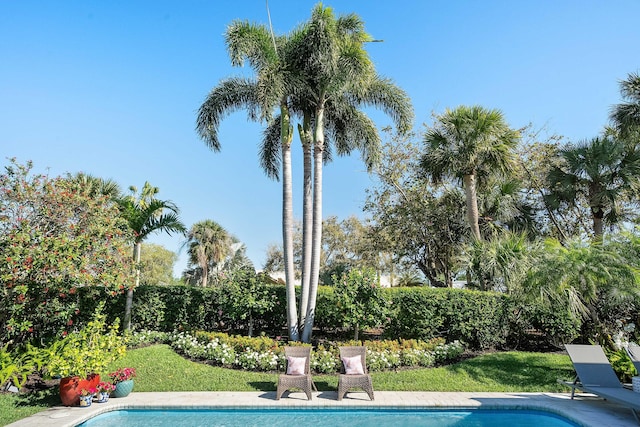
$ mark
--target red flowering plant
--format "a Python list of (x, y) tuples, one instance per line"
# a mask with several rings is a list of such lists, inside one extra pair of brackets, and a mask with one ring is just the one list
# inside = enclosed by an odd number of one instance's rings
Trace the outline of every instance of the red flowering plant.
[(113, 384), (116, 384), (120, 382), (129, 380), (136, 377), (136, 372), (135, 368), (120, 368), (113, 372), (107, 375), (112, 379)]
[(97, 389), (92, 387), (88, 387), (90, 388), (85, 388), (79, 389), (78, 394), (80, 396), (91, 396), (96, 394), (97, 393)]
[(102, 381), (97, 386), (97, 391), (100, 393), (109, 393), (114, 390), (115, 390), (115, 385), (110, 382), (106, 382)]

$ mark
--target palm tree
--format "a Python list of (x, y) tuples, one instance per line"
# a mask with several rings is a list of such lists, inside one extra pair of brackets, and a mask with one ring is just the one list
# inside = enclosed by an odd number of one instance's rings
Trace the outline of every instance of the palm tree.
[(620, 83), (620, 88), (623, 99), (629, 101), (613, 106), (610, 117), (619, 131), (624, 136), (640, 128), (640, 74), (636, 73), (630, 73), (626, 79)]
[(607, 300), (614, 303), (622, 301), (635, 301), (639, 296), (637, 273), (637, 266), (622, 255), (619, 245), (604, 241), (588, 244), (578, 241), (572, 241), (562, 245), (558, 241), (550, 239), (545, 242), (545, 249), (541, 259), (536, 262), (520, 290), (523, 298), (554, 307), (563, 307), (573, 316), (589, 321), (589, 327), (594, 328), (599, 341), (605, 340), (602, 334), (602, 323), (598, 313), (598, 305)]
[(279, 107), (280, 113), (278, 119), (278, 144), (264, 145), (261, 149), (262, 166), (269, 177), (277, 178), (280, 161), (272, 155), (280, 149), (283, 187), (283, 242), (285, 261), (285, 273), (287, 292), (287, 315), (289, 338), (296, 341), (299, 337), (295, 294), (292, 229), (293, 225), (291, 162), (291, 144), (293, 133), (289, 115), (288, 98), (297, 79), (288, 61), (291, 47), (299, 36), (299, 30), (286, 37), (276, 37), (265, 27), (237, 21), (231, 24), (226, 34), (226, 42), (233, 66), (241, 66), (247, 60), (256, 73), (256, 79), (232, 78), (224, 81), (212, 90), (200, 108), (197, 121), (197, 130), (202, 139), (215, 151), (221, 150), (217, 132), (220, 121), (224, 115), (241, 108), (247, 108), (251, 120), (269, 120), (273, 111)]
[(179, 211), (173, 202), (159, 200), (154, 197), (158, 191), (157, 187), (152, 187), (147, 181), (139, 194), (134, 186), (130, 187), (130, 194), (117, 200), (122, 217), (128, 222), (129, 226), (134, 233), (134, 241), (133, 258), (136, 265), (136, 275), (135, 284), (128, 289), (125, 308), (125, 312), (123, 325), (127, 329), (131, 329), (131, 312), (134, 289), (140, 284), (140, 256), (142, 243), (150, 234), (161, 231), (172, 233), (184, 233), (186, 229), (178, 217)]
[(490, 175), (506, 172), (515, 160), (513, 152), (519, 137), (519, 133), (509, 128), (499, 110), (491, 110), (478, 106), (460, 106), (453, 110), (447, 109), (444, 114), (437, 116), (435, 125), (426, 132), (424, 139), (426, 146), (426, 152), (421, 160), (421, 167), (434, 182), (439, 183), (445, 178), (454, 178), (461, 181), (465, 192), (467, 217), (473, 237), (478, 240), (482, 239), (479, 227), (477, 193), (478, 189)]
[(549, 187), (550, 191), (549, 200), (552, 206), (558, 206), (562, 201), (576, 206), (583, 199), (588, 204), (592, 219), (594, 238), (599, 239), (603, 237), (605, 223), (614, 224), (622, 219), (623, 213), (620, 209), (620, 203), (628, 197), (628, 192), (637, 182), (640, 172), (640, 153), (634, 146), (630, 147), (622, 141), (611, 136), (594, 138), (560, 150), (561, 165), (552, 168), (548, 174)]
[[(401, 131), (408, 130), (412, 119), (412, 109), (407, 95), (389, 81), (376, 75), (374, 67), (363, 47), (364, 43), (373, 40), (364, 30), (364, 24), (358, 16), (351, 14), (336, 18), (331, 8), (325, 8), (320, 4), (313, 9), (311, 19), (307, 24), (302, 43), (298, 44), (299, 52), (294, 56), (295, 68), (301, 71), (304, 81), (305, 91), (299, 93), (298, 104), (309, 124), (313, 143), (313, 215), (305, 214), (306, 218), (312, 218), (311, 259), (308, 289), (302, 288), (302, 294), (308, 297), (308, 304), (304, 321), (303, 341), (309, 342), (313, 325), (319, 273), (322, 232), (322, 163), (329, 158), (329, 145), (325, 138), (325, 131), (334, 137), (338, 154), (347, 154), (354, 149), (360, 149), (371, 165), (375, 162), (379, 151), (379, 137), (372, 122), (356, 108), (363, 105), (380, 107), (392, 117)], [(354, 123), (359, 123), (359, 127), (350, 127)]]
[(198, 266), (200, 270), (201, 284), (202, 287), (207, 287), (210, 268), (215, 268), (226, 258), (231, 249), (232, 238), (222, 226), (213, 220), (205, 220), (194, 224), (189, 231), (187, 237), (185, 244), (188, 248), (189, 264)]
[(105, 179), (81, 172), (74, 175), (68, 175), (67, 179), (75, 185), (76, 185), (79, 191), (88, 196), (94, 198), (103, 196), (109, 199), (114, 200), (118, 199), (121, 195), (121, 191), (119, 185), (114, 181), (110, 179)]

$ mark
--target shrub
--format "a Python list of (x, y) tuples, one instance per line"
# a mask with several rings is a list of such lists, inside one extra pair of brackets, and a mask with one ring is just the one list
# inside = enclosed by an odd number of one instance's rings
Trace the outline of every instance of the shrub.
[(48, 376), (56, 376), (65, 377), (76, 375), (85, 378), (92, 373), (102, 373), (108, 364), (123, 356), (126, 351), (126, 344), (122, 336), (118, 334), (119, 320), (108, 326), (105, 321), (106, 316), (102, 313), (101, 304), (96, 311), (93, 320), (80, 330), (71, 333), (42, 351), (45, 356), (44, 362)]

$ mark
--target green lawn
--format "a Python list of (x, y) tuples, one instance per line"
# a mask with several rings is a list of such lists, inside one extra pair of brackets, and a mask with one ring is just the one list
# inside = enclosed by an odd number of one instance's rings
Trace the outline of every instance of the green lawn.
[[(444, 367), (372, 373), (375, 390), (434, 391), (470, 391), (519, 392), (554, 392), (563, 390), (556, 382), (557, 378), (571, 379), (573, 371), (570, 359), (565, 355), (543, 353), (505, 352), (484, 355)], [(176, 354), (166, 345), (156, 345), (129, 351), (125, 357), (110, 367), (109, 372), (119, 367), (135, 367), (138, 373), (134, 391), (276, 391), (277, 373), (260, 373), (232, 370), (189, 361)], [(0, 425), (4, 425), (38, 412), (50, 406), (59, 404), (59, 399), (53, 391), (38, 395), (26, 396), (0, 395)], [(314, 375), (314, 380), (319, 390), (337, 390), (337, 375)]]

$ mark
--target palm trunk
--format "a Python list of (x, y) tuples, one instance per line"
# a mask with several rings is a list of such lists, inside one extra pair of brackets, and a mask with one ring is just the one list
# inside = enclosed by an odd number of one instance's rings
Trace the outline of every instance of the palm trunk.
[(281, 147), (282, 151), (283, 183), (283, 244), (285, 271), (286, 290), (287, 302), (287, 323), (289, 339), (295, 341), (299, 340), (299, 331), (296, 306), (295, 279), (293, 257), (293, 239), (292, 235), (293, 225), (292, 190), (291, 151), (292, 130), (289, 120), (288, 110), (284, 104), (281, 108)]
[(476, 187), (475, 174), (467, 174), (469, 175), (464, 175), (463, 180), (466, 198), (466, 203), (467, 217), (472, 234), (476, 240), (481, 240), (481, 237), (479, 227), (479, 220)]
[(324, 108), (319, 108), (317, 112), (315, 124), (313, 160), (314, 160), (313, 217), (312, 244), (312, 257), (307, 314), (306, 315), (302, 339), (303, 342), (310, 342), (314, 322), (316, 301), (319, 277), (322, 231), (322, 175), (324, 143), (324, 134), (323, 130), (324, 118)]
[(134, 288), (138, 287), (140, 280), (140, 269), (139, 265), (140, 261), (141, 246), (141, 242), (136, 242), (134, 245), (133, 254), (133, 258), (136, 265), (136, 273), (135, 282), (134, 286), (129, 288), (127, 292), (125, 307), (124, 320), (123, 325), (126, 330), (131, 330), (131, 320), (132, 310), (133, 292)]
[(309, 290), (311, 271), (312, 249), (312, 220), (313, 216), (312, 183), (312, 138), (310, 126), (310, 115), (305, 113), (302, 128), (298, 127), (303, 150), (303, 164), (304, 168), (303, 177), (303, 202), (302, 249), (302, 281), (299, 312), (299, 320), (301, 327), (304, 327), (305, 320), (308, 307)]

